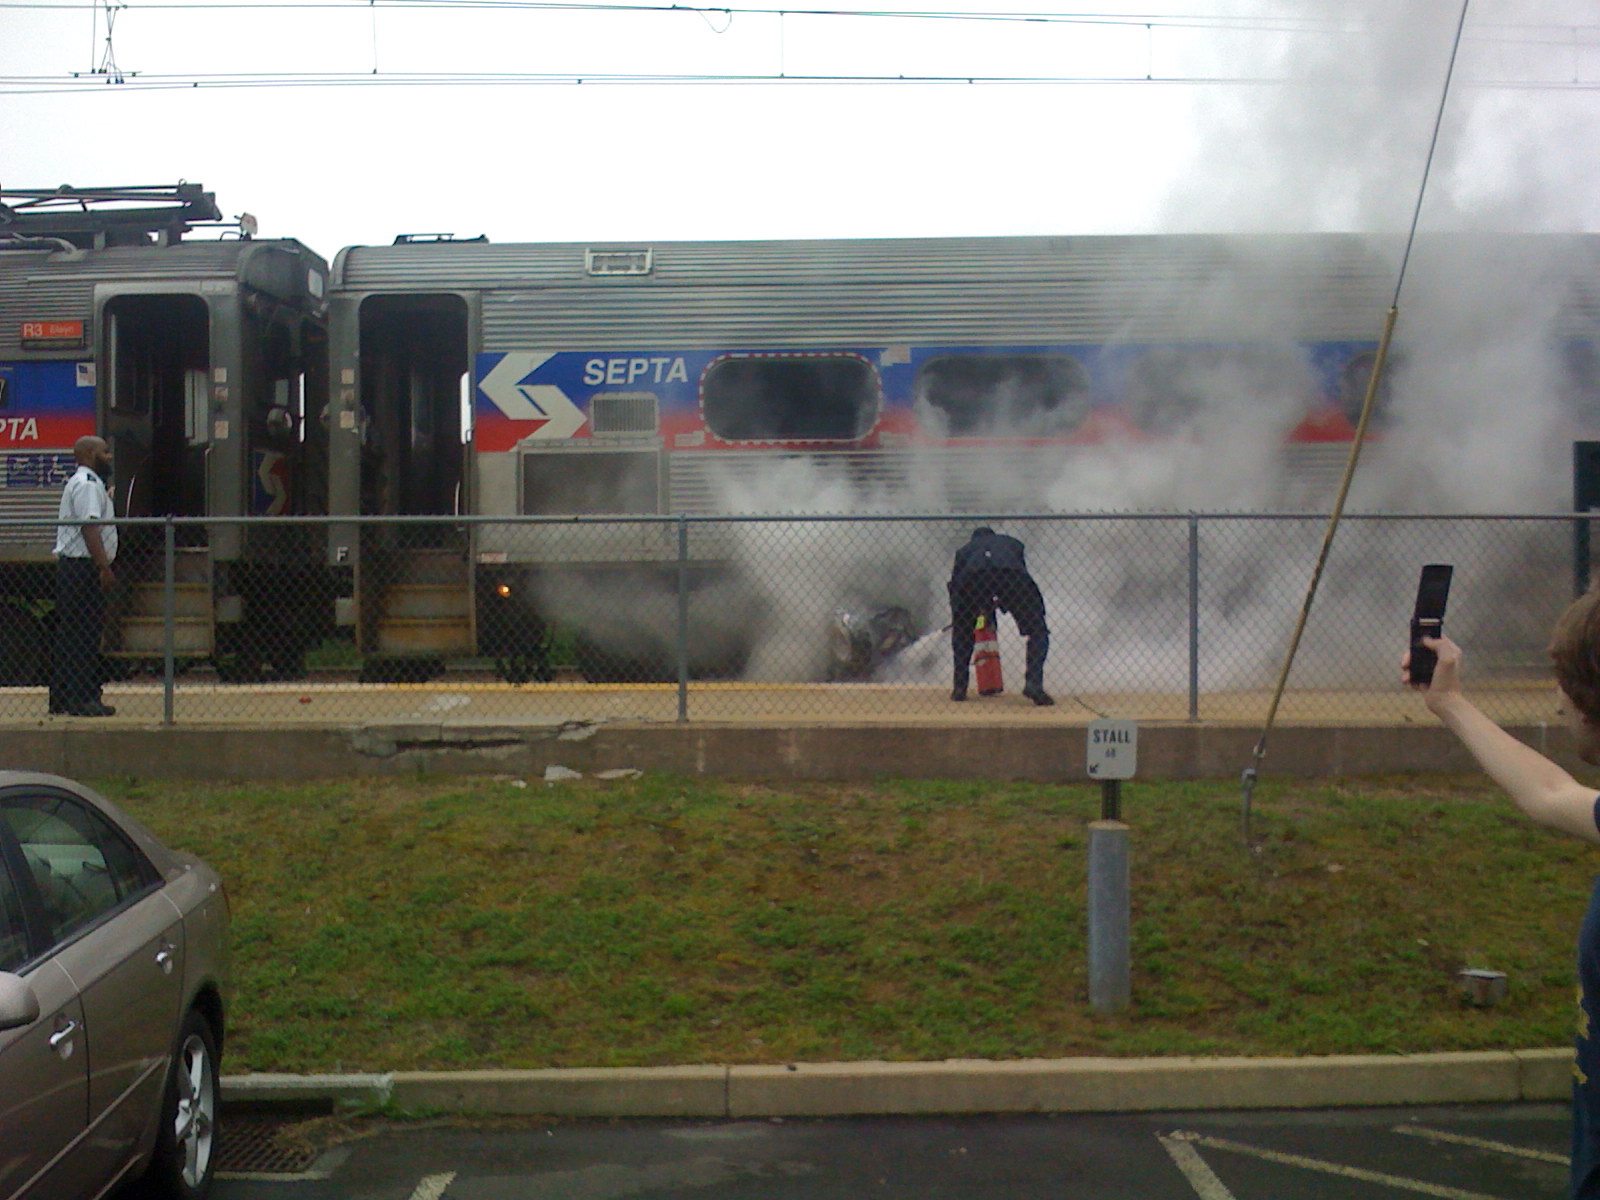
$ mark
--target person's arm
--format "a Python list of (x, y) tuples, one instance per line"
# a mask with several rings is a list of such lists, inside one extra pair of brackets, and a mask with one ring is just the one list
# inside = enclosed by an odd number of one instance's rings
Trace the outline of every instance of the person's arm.
[(1527, 816), (1541, 824), (1594, 843), (1600, 843), (1600, 829), (1596, 826), (1595, 804), (1600, 792), (1585, 786), (1558, 765), (1503, 730), (1464, 695), (1459, 686), (1460, 648), (1447, 638), (1424, 638), (1422, 644), (1436, 651), (1438, 659), (1431, 685), (1410, 683), (1408, 653), (1402, 663), (1402, 680), (1422, 692), (1427, 707), (1454, 733), (1488, 775), (1504, 788)]
[(106, 552), (100, 529), (93, 524), (84, 524), (82, 528), (83, 538), (90, 557), (97, 568), (102, 587), (111, 587), (115, 582), (115, 577), (111, 562)]

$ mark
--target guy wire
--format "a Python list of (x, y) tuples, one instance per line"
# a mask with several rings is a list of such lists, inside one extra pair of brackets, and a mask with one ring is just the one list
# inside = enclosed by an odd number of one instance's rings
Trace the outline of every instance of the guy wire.
[(1377, 353), (1374, 359), (1348, 458), (1303, 603), (1251, 762), (1242, 773), (1243, 802), (1242, 825), (1246, 848), (1252, 845), (1252, 798), (1269, 737), (1341, 518), (1362, 449), (1399, 312), (1399, 302), (1417, 230), (1439, 138), (1470, 0), (1462, 0), (1424, 167), (1397, 276), (1393, 299), (1386, 315)]

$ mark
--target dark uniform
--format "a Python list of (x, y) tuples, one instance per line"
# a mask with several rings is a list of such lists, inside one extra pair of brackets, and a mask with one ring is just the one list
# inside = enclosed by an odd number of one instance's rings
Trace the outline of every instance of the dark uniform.
[(986, 526), (974, 530), (970, 540), (957, 551), (948, 587), (952, 622), (953, 668), (952, 700), (965, 700), (977, 618), (1000, 610), (1010, 612), (1020, 632), (1027, 638), (1024, 694), (1038, 706), (1055, 703), (1043, 687), (1043, 673), (1050, 642), (1044, 599), (1026, 567), (1024, 544), (1014, 537), (998, 534)]

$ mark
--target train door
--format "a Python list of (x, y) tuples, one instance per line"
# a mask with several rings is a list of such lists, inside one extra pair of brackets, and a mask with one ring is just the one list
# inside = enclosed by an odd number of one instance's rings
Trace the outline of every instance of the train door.
[[(287, 516), (324, 513), (327, 507), (326, 468), (326, 431), (317, 417), (326, 401), (326, 339), (323, 327), (288, 308), (272, 313), (246, 312), (240, 340), (242, 413), (248, 449), (243, 513), (253, 516)], [(290, 532), (297, 547), (295, 558), (303, 558), (311, 544), (304, 528), (288, 523), (283, 527), (257, 527), (256, 533), (275, 534), (283, 541)]]
[[(361, 306), (360, 345), (363, 404), (369, 423), (367, 453), (363, 460), (362, 512), (386, 515), (450, 515), (464, 511), (464, 441), (462, 390), (468, 367), (468, 327), (466, 303), (458, 296), (404, 296), (369, 297)], [(443, 526), (426, 536), (437, 540)]]
[[(469, 315), (466, 300), (453, 294), (371, 296), (362, 303), (359, 318), (361, 399), (365, 431), (361, 470), (361, 510), (364, 515), (447, 518), (468, 511), (464, 398), (469, 366)], [(425, 673), (445, 656), (472, 654), (474, 649), (471, 548), (467, 528), (445, 521), (370, 525), (363, 531), (358, 583), (360, 644), (367, 656), (409, 662), (408, 673)]]
[(113, 296), (103, 307), (102, 428), (114, 451), (113, 491), (119, 516), (203, 516), (206, 510), (205, 456), (210, 434), (207, 421), (210, 319), (205, 300), (190, 294), (131, 294)]
[[(113, 448), (113, 476), (109, 483), (117, 515), (127, 517), (202, 517), (207, 511), (212, 317), (206, 301), (196, 294), (136, 293), (110, 296), (101, 310), (100, 429)], [(156, 659), (164, 652), (164, 537), (159, 526), (126, 527), (119, 536), (118, 573), (126, 585), (115, 595), (107, 652), (119, 659)], [(183, 658), (207, 657), (215, 646), (206, 527), (194, 523), (176, 525), (178, 580), (174, 651)]]

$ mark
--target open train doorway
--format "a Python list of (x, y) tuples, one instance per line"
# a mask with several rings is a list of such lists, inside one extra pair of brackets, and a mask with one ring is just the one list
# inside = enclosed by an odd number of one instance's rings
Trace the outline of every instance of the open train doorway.
[(465, 447), (461, 396), (468, 369), (468, 315), (465, 300), (453, 295), (372, 296), (361, 304), (360, 345), (363, 407), (371, 422), (363, 468), (362, 512), (377, 515), (453, 515), (464, 511)]
[[(112, 477), (108, 482), (118, 517), (204, 517), (208, 511), (207, 455), (211, 441), (212, 313), (203, 297), (191, 293), (118, 293), (105, 301), (100, 316), (102, 336), (98, 373), (100, 429), (113, 449)], [(108, 671), (131, 670), (157, 660), (165, 651), (164, 533), (158, 525), (125, 526), (119, 537), (117, 573), (123, 584), (112, 597), (106, 642)], [(206, 525), (188, 521), (174, 526), (178, 587), (172, 629), (174, 653), (185, 660), (208, 657), (216, 649)]]
[(472, 654), (475, 646), (471, 549), (468, 528), (447, 519), (468, 511), (467, 431), (462, 398), (469, 372), (469, 313), (464, 298), (448, 294), (373, 295), (362, 302), (359, 317), (361, 401), (366, 423), (361, 470), (361, 512), (372, 517), (442, 517), (439, 521), (369, 524), (363, 530), (356, 585), (361, 615), (358, 639), (372, 676), (425, 677), (435, 672), (446, 658)]
[(203, 298), (185, 294), (115, 295), (103, 309), (102, 427), (114, 451), (113, 491), (118, 514), (129, 517), (206, 515), (206, 452), (210, 437), (207, 400), (210, 359), (210, 315)]

